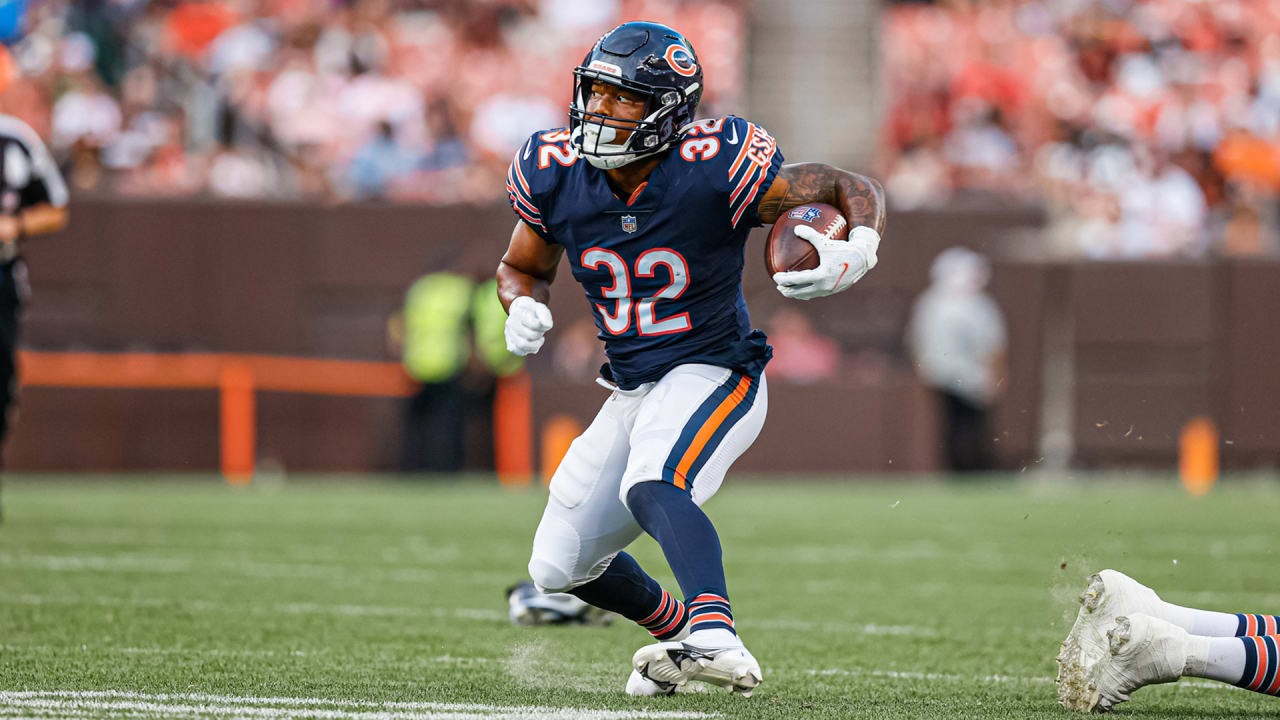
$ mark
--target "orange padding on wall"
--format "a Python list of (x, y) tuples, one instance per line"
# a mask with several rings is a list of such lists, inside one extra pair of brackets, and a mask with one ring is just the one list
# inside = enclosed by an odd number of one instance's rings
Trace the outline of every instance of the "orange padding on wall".
[[(399, 363), (238, 354), (196, 353), (102, 353), (19, 351), (20, 383), (27, 386), (137, 389), (218, 389), (220, 393), (221, 466), (225, 478), (233, 484), (250, 483), (256, 463), (256, 406), (253, 393), (260, 390), (281, 392), (366, 397), (408, 397), (418, 390)], [(498, 474), (503, 484), (528, 484), (532, 471), (531, 379), (524, 373), (500, 379), (495, 404), (495, 451)]]
[(19, 351), (20, 383), (27, 386), (163, 389), (211, 389), (220, 387), (224, 368), (231, 366), (248, 370), (256, 390), (315, 394), (383, 397), (405, 397), (414, 393), (414, 385), (399, 363), (238, 354), (200, 353), (104, 353)]

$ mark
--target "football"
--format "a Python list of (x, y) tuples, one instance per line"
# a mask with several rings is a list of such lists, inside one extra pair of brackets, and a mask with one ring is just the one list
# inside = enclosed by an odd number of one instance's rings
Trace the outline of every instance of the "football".
[(765, 246), (765, 265), (770, 276), (777, 272), (807, 270), (818, 266), (819, 258), (816, 248), (808, 242), (795, 235), (794, 228), (800, 225), (808, 225), (829, 238), (843, 240), (848, 237), (848, 224), (839, 209), (828, 204), (812, 203), (792, 208), (775, 222), (768, 236)]

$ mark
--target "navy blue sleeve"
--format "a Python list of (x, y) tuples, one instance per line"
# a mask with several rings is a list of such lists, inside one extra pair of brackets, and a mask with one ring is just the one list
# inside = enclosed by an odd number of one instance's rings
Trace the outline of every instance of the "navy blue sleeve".
[(517, 152), (510, 165), (507, 177), (507, 192), (512, 209), (520, 219), (545, 241), (555, 243), (554, 238), (545, 220), (544, 207), (555, 184), (554, 174), (557, 160), (562, 167), (566, 159), (571, 163), (576, 157), (568, 147), (568, 130), (553, 130), (532, 134)]
[(698, 161), (708, 173), (713, 184), (726, 199), (729, 223), (732, 228), (762, 226), (758, 211), (759, 203), (771, 186), (784, 160), (775, 140), (764, 128), (739, 117), (730, 117), (698, 121), (686, 134), (687, 139), (679, 149), (684, 160)]

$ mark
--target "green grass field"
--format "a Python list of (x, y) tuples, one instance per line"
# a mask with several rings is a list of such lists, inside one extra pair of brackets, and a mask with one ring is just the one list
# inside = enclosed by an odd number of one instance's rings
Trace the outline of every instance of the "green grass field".
[[(545, 497), (541, 491), (503, 492), (488, 483), (312, 482), (233, 490), (211, 479), (71, 481), (10, 476), (4, 487), (5, 521), (0, 527), (0, 717), (300, 717), (334, 720), (692, 717), (753, 718), (1070, 718), (1054, 701), (1053, 656), (1077, 609), (1075, 598), (1089, 570), (1122, 568), (1157, 588), (1170, 601), (1229, 611), (1280, 611), (1276, 547), (1280, 537), (1280, 481), (1230, 481), (1206, 498), (1188, 498), (1171, 481), (947, 485), (924, 482), (829, 484), (729, 482), (708, 508), (721, 533), (737, 627), (764, 667), (766, 682), (750, 700), (710, 691), (653, 699), (632, 699), (622, 692), (631, 653), (648, 637), (628, 622), (605, 628), (516, 628), (506, 621), (503, 589), (524, 575), (528, 546)], [(1276, 717), (1280, 701), (1200, 680), (1142, 690), (1117, 715), (1154, 718)], [(633, 549), (642, 563), (675, 590), (656, 545), (645, 538)]]

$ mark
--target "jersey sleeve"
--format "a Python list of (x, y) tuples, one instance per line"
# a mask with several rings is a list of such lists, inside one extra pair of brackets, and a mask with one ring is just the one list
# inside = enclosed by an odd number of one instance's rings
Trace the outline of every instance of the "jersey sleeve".
[(545, 225), (538, 197), (531, 182), (535, 177), (538, 150), (539, 134), (535, 134), (529, 137), (517, 152), (509, 167), (506, 186), (511, 207), (518, 217), (546, 242), (555, 242)]
[(6, 183), (9, 187), (20, 188), (19, 205), (24, 208), (42, 204), (50, 204), (57, 207), (64, 207), (68, 200), (68, 191), (59, 171), (47, 149), (37, 134), (26, 123), (13, 116), (0, 116), (0, 132), (16, 141), (7, 145), (4, 157), (0, 158)]
[(732, 116), (727, 118), (720, 135), (723, 148), (714, 159), (720, 161), (713, 171), (720, 173), (728, 199), (728, 207), (731, 227), (757, 227), (763, 224), (758, 213), (759, 203), (771, 186), (784, 161), (783, 154), (778, 148), (775, 140), (763, 127), (742, 118)]

